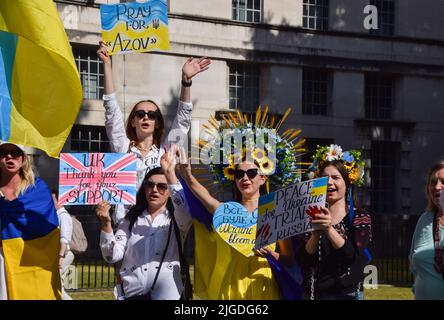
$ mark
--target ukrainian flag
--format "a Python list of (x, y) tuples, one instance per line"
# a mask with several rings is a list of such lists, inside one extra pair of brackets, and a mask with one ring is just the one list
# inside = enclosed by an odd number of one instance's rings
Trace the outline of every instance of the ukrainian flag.
[(25, 193), (12, 201), (7, 201), (4, 197), (0, 199), (1, 235), (5, 266), (8, 300), (40, 300), (61, 299), (61, 283), (58, 265), (60, 244), (60, 230), (58, 226), (58, 219), (49, 188), (42, 180), (36, 178), (35, 185), (28, 188)]
[(82, 99), (82, 88), (70, 45), (55, 5), (52, 0), (0, 0), (0, 139), (6, 141), (38, 148), (45, 151), (49, 156), (58, 157), (79, 111)]
[(328, 177), (321, 177), (323, 178), (318, 178), (313, 180), (313, 183), (312, 188), (310, 191), (310, 196), (315, 196), (319, 195), (326, 194), (327, 190), (328, 181)]

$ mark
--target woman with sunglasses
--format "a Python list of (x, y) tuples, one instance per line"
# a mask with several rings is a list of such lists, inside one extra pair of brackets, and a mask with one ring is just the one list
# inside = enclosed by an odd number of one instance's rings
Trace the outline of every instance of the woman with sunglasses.
[(11, 143), (7, 142), (0, 145), (0, 223), (1, 227), (0, 240), (0, 300), (14, 300), (61, 299), (61, 283), (58, 266), (59, 259), (60, 237), (59, 223), (50, 190), (43, 180), (35, 177), (29, 160), (22, 147)]
[(110, 205), (104, 201), (97, 206), (97, 215), (101, 223), (100, 245), (103, 257), (108, 263), (122, 262), (120, 273), (125, 300), (177, 300), (183, 297), (185, 284), (182, 282), (180, 257), (183, 243), (191, 224), (191, 218), (188, 206), (184, 199), (183, 190), (175, 174), (175, 159), (165, 152), (160, 160), (161, 168), (154, 168), (148, 172), (137, 194), (136, 203), (127, 214), (124, 220), (119, 226), (115, 234), (113, 233), (109, 211)]
[[(211, 60), (205, 57), (197, 59), (189, 58), (182, 67), (182, 84), (178, 109), (169, 134), (166, 139), (162, 141), (164, 130), (164, 120), (159, 107), (153, 100), (143, 100), (136, 103), (130, 113), (125, 125), (116, 97), (113, 79), (111, 59), (105, 44), (102, 40), (97, 54), (104, 64), (104, 74), (105, 82), (104, 89), (105, 125), (111, 146), (111, 151), (121, 153), (131, 152), (137, 155), (137, 187), (139, 187), (148, 171), (159, 166), (160, 158), (164, 151), (162, 147), (163, 142), (167, 145), (171, 142), (179, 144), (186, 140), (191, 122), (192, 104), (190, 94), (190, 89), (193, 77), (209, 68)], [(112, 220), (117, 224), (122, 221), (126, 211), (119, 205)]]
[(421, 215), (417, 223), (413, 237), (411, 246), (410, 259), (410, 268), (414, 276), (413, 292), (416, 300), (444, 300), (444, 161), (440, 161), (432, 166), (427, 175), (426, 189), (427, 203), (426, 212)]
[[(287, 267), (293, 267), (294, 259), (291, 240), (287, 239), (277, 241), (278, 252), (269, 247), (254, 250), (255, 256), (246, 257), (239, 253), (219, 237), (214, 237), (214, 241), (218, 242), (216, 255), (220, 255), (215, 260), (231, 258), (228, 263), (227, 270), (224, 274), (223, 279), (217, 279), (209, 280), (211, 289), (206, 292), (206, 299), (242, 299), (267, 300), (280, 299), (281, 295), (265, 255), (270, 254), (277, 260)], [(185, 150), (181, 149), (180, 172), (182, 177), (196, 198), (198, 198), (209, 213), (214, 214), (218, 208), (226, 204), (246, 210), (252, 217), (257, 216), (259, 197), (267, 192), (265, 186), (267, 178), (260, 172), (259, 165), (254, 162), (243, 162), (235, 166), (234, 177), (235, 202), (223, 203), (214, 198), (204, 186), (192, 175), (190, 163), (186, 160)], [(195, 269), (195, 273), (200, 271)]]

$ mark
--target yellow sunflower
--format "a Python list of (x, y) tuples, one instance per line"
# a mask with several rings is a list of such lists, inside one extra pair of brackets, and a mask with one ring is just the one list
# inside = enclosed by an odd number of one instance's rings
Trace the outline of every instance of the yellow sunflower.
[(232, 166), (230, 163), (230, 165), (224, 168), (223, 171), (224, 175), (228, 180), (233, 181), (234, 179), (234, 173), (235, 169), (234, 164)]
[(354, 166), (354, 162), (344, 162), (344, 166), (346, 170), (350, 172), (353, 168)]
[(265, 162), (263, 161), (265, 161), (269, 160), (266, 155), (266, 154), (265, 150), (256, 148), (253, 152), (253, 159), (259, 163), (260, 164)]
[(275, 163), (268, 158), (266, 156), (265, 158), (260, 164), (259, 162), (260, 171), (261, 171), (263, 175), (270, 175), (274, 173), (275, 169)]
[(350, 182), (354, 183), (356, 181), (359, 179), (359, 173), (357, 169), (355, 168), (350, 171), (349, 172), (349, 176)]

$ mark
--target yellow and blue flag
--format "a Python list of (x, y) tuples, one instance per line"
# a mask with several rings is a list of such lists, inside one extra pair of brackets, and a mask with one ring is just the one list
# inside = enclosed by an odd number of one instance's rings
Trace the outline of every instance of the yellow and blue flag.
[(322, 177), (313, 180), (313, 184), (311, 189), (310, 192), (310, 196), (315, 196), (324, 194), (327, 192), (328, 178), (329, 177)]
[(82, 99), (82, 88), (71, 48), (55, 5), (52, 0), (1, 0), (0, 6), (0, 139), (6, 141), (38, 148), (44, 151), (50, 156), (57, 158), (68, 136), (79, 111)]
[(42, 300), (61, 299), (61, 283), (58, 265), (60, 244), (60, 232), (57, 214), (48, 186), (40, 179), (36, 178), (35, 185), (28, 188), (24, 193), (12, 201), (7, 201), (4, 197), (0, 199), (1, 235), (5, 266), (7, 292), (9, 300)]

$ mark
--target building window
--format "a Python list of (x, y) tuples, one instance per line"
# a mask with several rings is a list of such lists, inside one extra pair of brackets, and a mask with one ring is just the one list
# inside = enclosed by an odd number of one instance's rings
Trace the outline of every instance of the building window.
[(370, 34), (385, 35), (394, 35), (395, 15), (395, 0), (370, 0), (370, 5), (374, 5), (378, 10), (378, 29), (370, 29)]
[(71, 131), (71, 152), (110, 152), (109, 140), (107, 136), (105, 126), (76, 125), (74, 125)]
[(259, 74), (260, 74), (258, 65), (253, 64), (233, 63), (229, 65), (229, 105), (230, 109), (240, 109), (244, 111), (255, 111), (259, 104)]
[[(301, 158), (301, 162), (306, 163), (312, 163), (313, 160), (312, 157), (316, 150), (318, 145), (321, 146), (325, 146), (325, 145), (329, 146), (330, 144), (334, 144), (334, 139), (314, 138), (305, 138), (306, 140), (305, 147), (304, 145), (305, 151)], [(307, 165), (306, 164), (303, 168), (307, 167)]]
[(373, 141), (372, 143), (370, 152), (371, 156), (371, 191), (370, 189), (372, 212), (379, 214), (396, 214), (397, 193), (396, 190), (397, 169), (396, 165), (400, 148), (400, 144), (397, 142), (381, 141)]
[(96, 48), (90, 48), (82, 46), (73, 46), (73, 52), (76, 64), (79, 72), (82, 85), (83, 89), (83, 99), (95, 99), (99, 100), (102, 98), (104, 87), (104, 76), (103, 63), (98, 57), (96, 53)]
[(369, 74), (365, 76), (365, 112), (366, 118), (373, 119), (392, 119), (392, 114), (394, 103), (394, 80), (391, 76), (383, 75), (371, 75)]
[(232, 4), (233, 20), (248, 22), (260, 23), (262, 19), (262, 8), (263, 10), (262, 0), (232, 0)]
[(330, 79), (329, 72), (324, 70), (304, 68), (303, 71), (303, 82), (302, 86), (303, 96), (303, 114), (310, 115), (327, 115), (328, 107), (329, 95), (329, 83)]
[(304, 0), (303, 5), (303, 27), (307, 29), (316, 30), (328, 30), (328, 25), (329, 5), (328, 0)]

